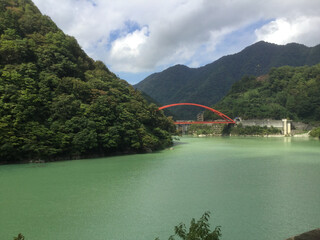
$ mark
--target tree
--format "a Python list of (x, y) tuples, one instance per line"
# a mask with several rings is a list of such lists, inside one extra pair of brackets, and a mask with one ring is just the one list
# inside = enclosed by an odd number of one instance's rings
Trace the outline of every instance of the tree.
[(313, 137), (318, 137), (320, 140), (320, 127), (314, 129), (310, 132), (310, 136)]
[[(208, 211), (203, 214), (201, 218), (196, 222), (194, 218), (192, 219), (190, 224), (189, 231), (187, 232), (185, 224), (181, 223), (177, 226), (175, 226), (175, 235), (170, 236), (168, 240), (175, 240), (175, 236), (178, 236), (180, 239), (185, 240), (219, 240), (222, 234), (221, 233), (221, 226), (219, 226), (215, 227), (214, 231), (211, 232), (209, 223), (210, 213)], [(159, 238), (156, 238), (156, 240), (159, 240)]]

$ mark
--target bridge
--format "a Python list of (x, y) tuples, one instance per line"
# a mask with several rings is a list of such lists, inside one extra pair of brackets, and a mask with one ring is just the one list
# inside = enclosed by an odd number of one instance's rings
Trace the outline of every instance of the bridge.
[(214, 109), (200, 104), (190, 103), (176, 103), (174, 104), (166, 105), (159, 108), (159, 110), (160, 110), (176, 106), (187, 105), (191, 106), (195, 106), (203, 108), (208, 110), (214, 113), (222, 118), (221, 120), (215, 121), (179, 121), (175, 122), (176, 125), (191, 124), (235, 124), (235, 121), (230, 118), (224, 114)]

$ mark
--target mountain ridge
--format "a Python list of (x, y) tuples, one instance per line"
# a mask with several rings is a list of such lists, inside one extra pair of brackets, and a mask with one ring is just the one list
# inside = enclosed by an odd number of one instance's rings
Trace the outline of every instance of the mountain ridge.
[(278, 67), (287, 65), (292, 66), (314, 65), (320, 62), (320, 45), (309, 47), (296, 43), (291, 43), (284, 45), (279, 45), (261, 41), (245, 48), (240, 52), (222, 57), (215, 61), (198, 68), (192, 68), (182, 65), (175, 65), (161, 72), (152, 74), (134, 86), (136, 88), (144, 92), (161, 104), (164, 105), (172, 103), (185, 102), (194, 102), (206, 105), (212, 105), (218, 102), (230, 89), (232, 84), (240, 80), (243, 76), (248, 75), (259, 76), (267, 73), (273, 67)]

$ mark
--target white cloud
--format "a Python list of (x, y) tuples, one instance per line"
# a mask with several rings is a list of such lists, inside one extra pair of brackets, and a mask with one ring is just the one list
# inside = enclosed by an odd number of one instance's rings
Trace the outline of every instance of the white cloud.
[[(283, 44), (290, 42), (296, 42), (312, 46), (319, 44), (320, 31), (319, 24), (320, 0), (270, 0), (266, 1), (248, 0), (165, 0), (160, 1), (154, 0), (34, 0), (35, 4), (39, 7), (42, 12), (50, 16), (62, 30), (76, 38), (87, 53), (93, 58), (103, 60), (112, 71), (125, 72), (132, 72), (153, 71), (161, 66), (165, 67), (179, 63), (191, 66), (202, 65), (211, 62), (223, 54), (218, 48), (240, 50), (255, 41), (262, 40)], [(232, 37), (232, 33), (253, 25), (258, 22), (265, 22), (264, 26), (260, 25), (244, 34), (239, 42), (225, 38)], [(139, 27), (133, 30), (125, 26), (128, 21), (136, 23)], [(115, 40), (110, 36), (116, 31), (120, 31)], [(232, 41), (233, 47), (228, 46)]]
[(146, 43), (148, 36), (148, 28), (144, 26), (141, 30), (137, 30), (132, 33), (130, 33), (121, 38), (119, 38), (113, 42), (110, 52), (110, 57), (113, 61), (112, 65), (114, 66), (115, 70), (120, 71), (126, 71), (133, 72), (137, 71), (137, 70), (132, 63), (133, 60), (141, 55), (141, 50), (142, 46)]
[(278, 44), (285, 44), (289, 42), (294, 42), (303, 43), (310, 46), (313, 46), (320, 43), (320, 38), (315, 38), (315, 36), (320, 37), (320, 29), (316, 26), (320, 26), (320, 17), (317, 16), (308, 18), (304, 16), (296, 19), (291, 20), (284, 18), (280, 18), (275, 20), (264, 26), (256, 31), (257, 39)]

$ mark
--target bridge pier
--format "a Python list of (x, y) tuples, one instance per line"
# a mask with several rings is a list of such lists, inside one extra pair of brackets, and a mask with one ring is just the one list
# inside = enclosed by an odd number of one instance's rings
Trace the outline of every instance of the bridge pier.
[(176, 128), (180, 133), (180, 130), (182, 134), (186, 134), (188, 131), (190, 124), (176, 124)]

